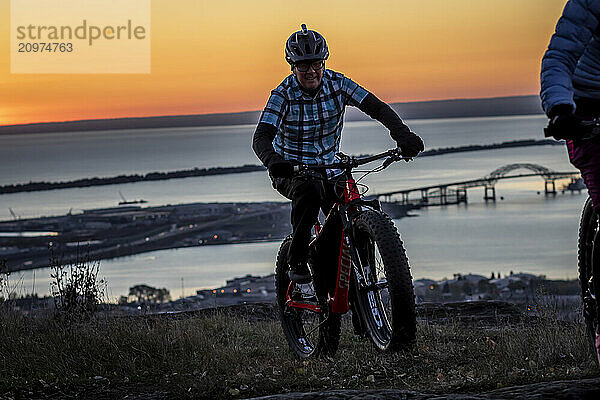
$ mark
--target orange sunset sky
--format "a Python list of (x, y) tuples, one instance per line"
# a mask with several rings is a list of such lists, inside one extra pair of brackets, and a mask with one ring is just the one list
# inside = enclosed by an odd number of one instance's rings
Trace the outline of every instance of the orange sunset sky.
[(303, 22), (325, 36), (331, 52), (327, 67), (344, 73), (387, 102), (534, 94), (539, 92), (539, 67), (541, 58), (566, 0), (355, 0), (333, 1), (161, 0), (152, 0), (151, 41), (151, 74), (10, 74), (10, 0), (0, 0), (0, 125), (113, 117), (211, 113), (257, 110), (263, 107), (270, 92), (290, 71), (283, 57), (283, 45), (288, 36)]

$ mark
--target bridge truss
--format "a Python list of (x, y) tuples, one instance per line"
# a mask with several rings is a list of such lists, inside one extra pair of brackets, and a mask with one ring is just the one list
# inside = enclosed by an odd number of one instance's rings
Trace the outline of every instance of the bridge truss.
[[(580, 172), (558, 172), (537, 164), (523, 163), (517, 163), (500, 167), (483, 177), (477, 179), (420, 187), (376, 194), (378, 199), (388, 202), (392, 202), (392, 197), (401, 197), (396, 203), (404, 205), (412, 204), (420, 206), (445, 205), (467, 203), (467, 189), (479, 187), (484, 187), (484, 201), (496, 201), (495, 185), (501, 180), (540, 176), (544, 181), (544, 195), (556, 195), (556, 180), (568, 178), (574, 178), (580, 176)], [(513, 171), (526, 169), (532, 172), (513, 174)], [(414, 193), (421, 194), (415, 198)]]

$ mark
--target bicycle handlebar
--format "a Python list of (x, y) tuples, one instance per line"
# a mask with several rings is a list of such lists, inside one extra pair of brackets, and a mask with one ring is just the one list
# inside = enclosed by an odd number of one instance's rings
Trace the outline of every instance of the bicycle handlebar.
[(299, 172), (305, 170), (314, 170), (339, 169), (350, 170), (359, 166), (387, 157), (383, 165), (383, 168), (387, 168), (392, 162), (403, 160), (409, 161), (413, 157), (403, 157), (400, 152), (400, 148), (395, 148), (370, 156), (359, 158), (353, 156), (349, 156), (342, 153), (337, 153), (337, 155), (340, 159), (340, 162), (324, 165), (312, 165), (302, 164), (294, 166), (294, 172)]

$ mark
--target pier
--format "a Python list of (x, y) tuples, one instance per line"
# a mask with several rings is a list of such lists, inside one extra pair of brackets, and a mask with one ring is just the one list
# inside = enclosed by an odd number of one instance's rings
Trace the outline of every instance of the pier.
[[(425, 186), (376, 194), (377, 198), (382, 201), (404, 205), (413, 205), (422, 207), (468, 203), (468, 189), (480, 187), (484, 187), (484, 201), (496, 202), (496, 193), (495, 186), (497, 182), (501, 180), (540, 176), (544, 181), (544, 192), (546, 196), (557, 194), (556, 184), (557, 180), (568, 178), (576, 178), (580, 176), (580, 172), (564, 172), (554, 171), (537, 164), (518, 163), (506, 165), (496, 169), (488, 175), (477, 179)], [(512, 172), (521, 169), (529, 170), (529, 172), (515, 174)]]

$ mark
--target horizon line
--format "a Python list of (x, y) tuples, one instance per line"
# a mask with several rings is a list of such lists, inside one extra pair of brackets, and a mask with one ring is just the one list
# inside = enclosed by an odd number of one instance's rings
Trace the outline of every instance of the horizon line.
[[(189, 114), (164, 114), (140, 116), (119, 116), (103, 118), (94, 118), (71, 120), (64, 120), (44, 121), (32, 122), (21, 124), (0, 125), (0, 128), (21, 127), (36, 125), (85, 122), (94, 121), (124, 120), (131, 119), (161, 118), (184, 117), (215, 116), (222, 116), (236, 114), (245, 114), (259, 112), (262, 110), (259, 109), (255, 110), (249, 110), (211, 113)], [(386, 102), (386, 104), (392, 105), (403, 104), (436, 103), (455, 101), (486, 100), (517, 98), (539, 96), (539, 94), (534, 94), (484, 97), (455, 98), (439, 99), (398, 102)]]

